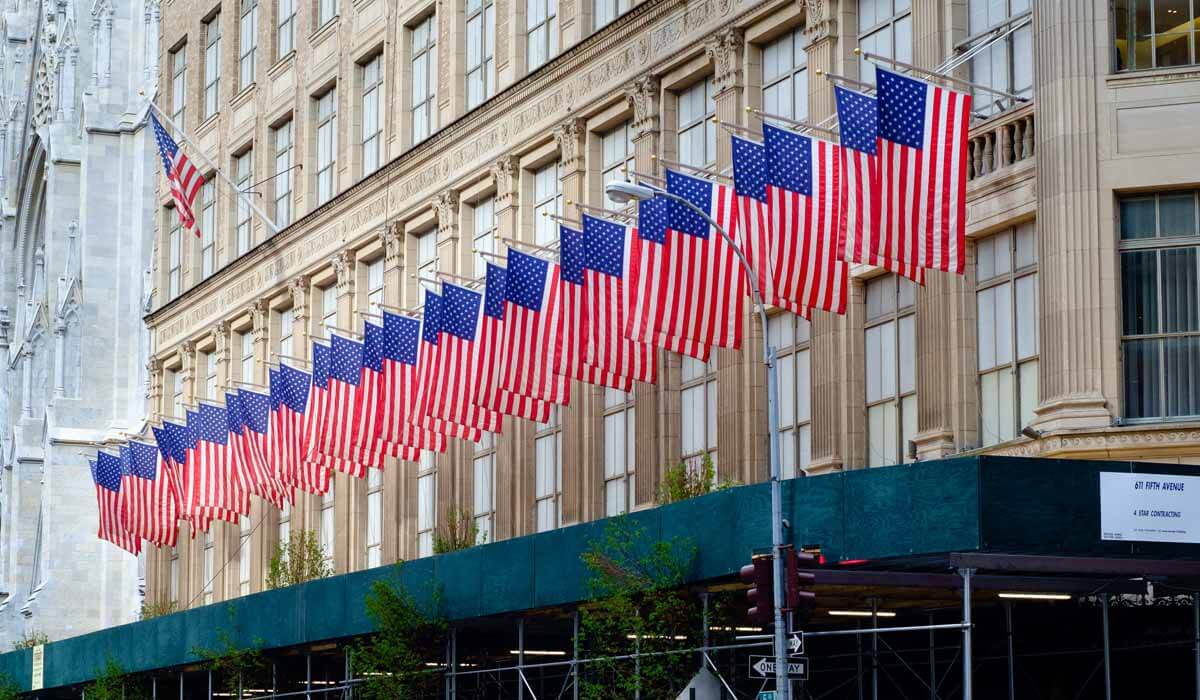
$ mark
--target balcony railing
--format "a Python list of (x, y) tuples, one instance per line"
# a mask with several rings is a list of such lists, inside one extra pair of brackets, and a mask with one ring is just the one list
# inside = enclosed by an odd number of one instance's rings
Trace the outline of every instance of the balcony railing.
[(977, 123), (971, 127), (969, 134), (968, 180), (975, 180), (1001, 171), (1023, 161), (1032, 159), (1035, 153), (1034, 124), (1034, 105), (1030, 102), (1018, 107)]

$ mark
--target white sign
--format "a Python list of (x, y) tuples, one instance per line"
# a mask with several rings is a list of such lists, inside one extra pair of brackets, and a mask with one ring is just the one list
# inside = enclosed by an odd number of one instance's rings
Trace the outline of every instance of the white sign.
[(788, 640), (788, 647), (790, 655), (802, 655), (804, 652), (804, 647), (803, 638), (800, 633), (793, 633)]
[(1100, 519), (1101, 539), (1113, 541), (1138, 541), (1200, 544), (1200, 476), (1181, 476), (1157, 474), (1100, 472), (1099, 476), (1101, 515)]
[(31, 690), (39, 690), (43, 688), (44, 682), (44, 645), (39, 644), (33, 647), (32, 652)]

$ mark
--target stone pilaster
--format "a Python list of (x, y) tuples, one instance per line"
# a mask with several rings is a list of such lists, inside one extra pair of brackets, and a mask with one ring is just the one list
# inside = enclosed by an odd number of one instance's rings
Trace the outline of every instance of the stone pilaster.
[(149, 380), (148, 390), (146, 396), (148, 408), (148, 413), (151, 419), (155, 418), (157, 414), (163, 412), (162, 400), (164, 391), (163, 386), (164, 369), (161, 359), (151, 355), (147, 362), (147, 369)]
[[(193, 402), (195, 397), (196, 347), (194, 341), (188, 340), (180, 344), (181, 369), (179, 371), (178, 379), (182, 384), (184, 405)], [(178, 416), (179, 419), (185, 416)]]
[[(415, 504), (415, 498), (409, 500), (407, 472), (415, 472), (416, 465), (388, 458), (383, 475), (381, 554), (381, 561), (385, 564), (395, 563), (401, 555), (401, 544), (404, 540), (403, 513), (409, 503)], [(401, 222), (393, 222), (386, 225), (379, 234), (385, 252), (384, 263), (384, 304), (394, 307), (400, 307), (402, 303), (401, 294), (403, 286), (404, 246), (404, 231)]]
[(956, 311), (955, 289), (960, 283), (958, 276), (934, 273), (926, 276), (926, 286), (916, 292), (916, 369), (918, 418), (917, 433), (915, 439), (918, 459), (935, 459), (955, 453), (955, 438), (953, 422), (953, 398), (959, 374), (956, 369), (961, 360), (953, 342)]
[(1103, 53), (1097, 49), (1096, 27), (1101, 26), (1103, 7), (1083, 0), (1060, 3), (1034, 3), (1035, 95), (1036, 151), (1041, 351), (1037, 421), (1039, 429), (1048, 430), (1107, 427), (1118, 408), (1120, 359), (1118, 355), (1115, 254), (1110, 223), (1101, 220), (1100, 198), (1112, 196), (1102, 190), (1098, 162), (1097, 86)]
[(231, 329), (229, 321), (220, 321), (209, 331), (215, 347), (213, 351), (217, 368), (216, 395), (206, 398), (223, 403), (224, 399), (224, 392), (228, 389), (230, 358), (230, 337)]
[[(358, 544), (365, 534), (354, 526), (354, 515), (365, 500), (365, 481), (335, 470), (333, 474), (334, 480), (334, 565), (336, 573), (344, 573), (356, 570), (360, 553)], [(331, 257), (329, 262), (336, 275), (337, 327), (351, 329), (355, 282), (355, 260), (352, 252), (344, 250)]]
[(592, 11), (593, 3), (589, 0), (558, 0), (558, 16), (560, 31), (559, 45), (561, 53), (588, 36), (592, 29)]
[(810, 2), (807, 6), (806, 24), (804, 30), (805, 48), (809, 69), (809, 83), (808, 108), (809, 120), (815, 123), (824, 120), (835, 112), (835, 102), (832, 82), (818, 73), (835, 72), (838, 42), (838, 0), (828, 0), (824, 2)]
[(250, 307), (252, 342), (252, 346), (255, 359), (253, 365), (253, 377), (249, 381), (264, 385), (268, 384), (268, 374), (265, 369), (267, 363), (270, 359), (269, 337), (270, 319), (270, 309), (266, 300), (255, 300)]
[(311, 281), (307, 276), (301, 275), (289, 280), (288, 287), (292, 300), (293, 322), (293, 351), (296, 357), (309, 358), (311, 351), (310, 343), (311, 301), (312, 290)]
[[(704, 43), (706, 55), (713, 61), (716, 111), (717, 117), (722, 122), (740, 124), (745, 122), (744, 115), (744, 39), (741, 29), (729, 27), (707, 37)], [(717, 129), (717, 170), (731, 166), (731, 148), (729, 134), (723, 129)]]

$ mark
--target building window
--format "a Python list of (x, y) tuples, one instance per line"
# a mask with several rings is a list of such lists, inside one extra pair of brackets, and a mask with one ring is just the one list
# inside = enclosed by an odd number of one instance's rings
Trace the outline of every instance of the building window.
[(172, 376), (174, 381), (172, 396), (172, 416), (176, 418), (181, 419), (185, 417), (184, 406), (184, 383), (182, 375), (176, 371)]
[[(605, 186), (611, 181), (624, 181), (630, 177), (626, 171), (635, 171), (635, 147), (633, 141), (633, 130), (629, 121), (626, 121), (601, 136), (602, 163), (602, 181)], [(621, 210), (626, 208), (627, 204), (619, 204), (611, 200), (605, 193), (605, 207), (611, 210)]]
[(292, 217), (292, 198), (293, 120), (288, 120), (274, 130), (275, 152), (275, 222), (281, 229), (289, 225)]
[(810, 328), (809, 321), (789, 313), (779, 313), (768, 318), (769, 342), (775, 347), (777, 355), (778, 396), (781, 478), (792, 478), (798, 476), (808, 467), (811, 457), (811, 415)]
[(484, 433), (481, 441), (474, 444), (473, 465), (473, 507), (474, 523), (477, 529), (477, 543), (494, 542), (495, 482), (495, 439), (493, 433)]
[(381, 56), (378, 55), (362, 66), (363, 85), (362, 104), (362, 172), (364, 176), (377, 170), (382, 163), (383, 157), (382, 122), (384, 102), (382, 97), (383, 83), (381, 67), (382, 63)]
[(437, 126), (436, 96), (437, 90), (437, 15), (430, 15), (412, 28), (412, 94), (411, 98), (412, 110), (412, 140), (414, 144), (427, 138)]
[(535, 241), (538, 245), (549, 245), (557, 243), (559, 222), (546, 214), (561, 215), (563, 210), (563, 200), (560, 165), (557, 161), (541, 168), (534, 172), (534, 204), (533, 215), (534, 219)]
[(334, 563), (335, 533), (334, 526), (335, 522), (334, 515), (334, 484), (331, 479), (328, 491), (321, 496), (319, 515), (319, 532), (324, 561), (332, 569)]
[(172, 549), (169, 562), (169, 600), (178, 606), (179, 600), (179, 555), (177, 549)]
[[(1027, 97), (1032, 95), (1033, 67), (1032, 24), (1028, 24), (1001, 40), (995, 41), (971, 59), (971, 78), (973, 82), (999, 90)], [(984, 33), (1015, 15), (1028, 11), (1031, 7), (1030, 0), (969, 0), (969, 36), (976, 36)], [(1002, 101), (993, 93), (977, 90), (973, 90), (972, 110), (978, 114), (987, 115), (994, 114), (1012, 105), (1010, 101)]]
[(1192, 64), (1196, 63), (1195, 34), (1197, 20), (1200, 16), (1200, 7), (1185, 0), (1116, 0), (1113, 5), (1115, 59), (1118, 70), (1139, 70)]
[(1037, 245), (1034, 223), (1030, 222), (981, 240), (976, 244), (977, 282), (978, 365), (980, 393), (981, 444), (987, 446), (1014, 439), (1023, 427), (1032, 423), (1037, 402), (1038, 370), (1038, 310)]
[(367, 264), (367, 313), (382, 314), (380, 305), (384, 302), (385, 285), (384, 280), (384, 259), (380, 258)]
[(206, 374), (205, 375), (204, 392), (203, 397), (215, 401), (218, 397), (218, 388), (217, 357), (215, 352), (204, 353)]
[(604, 425), (604, 478), (605, 516), (614, 516), (629, 512), (635, 504), (635, 419), (634, 394), (606, 387), (605, 392)]
[(281, 547), (286, 548), (290, 541), (290, 523), (292, 512), (291, 504), (285, 499), (283, 503), (283, 507), (279, 512), (278, 535), (278, 540)]
[(711, 77), (695, 83), (678, 94), (677, 128), (677, 137), (679, 160), (686, 164), (699, 167), (714, 164), (716, 159), (716, 125), (712, 118), (715, 116), (714, 85)]
[[(496, 218), (495, 213), (495, 199), (492, 195), (475, 203), (472, 214), (473, 222), (473, 248), (478, 251), (490, 253), (495, 253)], [(473, 255), (473, 273), (475, 278), (480, 279), (486, 274), (487, 259), (481, 255)]]
[(562, 435), (559, 408), (555, 405), (552, 409), (547, 423), (536, 423), (535, 428), (535, 454), (536, 482), (535, 487), (536, 521), (537, 532), (543, 532), (561, 527), (561, 514), (560, 510), (562, 467), (561, 461)]
[(915, 315), (915, 285), (909, 280), (891, 275), (867, 282), (866, 307), (866, 391), (868, 430), (868, 466), (877, 466), (896, 464), (908, 460), (907, 442), (915, 437), (917, 430)]
[(253, 187), (253, 150), (248, 150), (242, 155), (235, 157), (234, 168), (237, 187), (236, 224), (237, 252), (239, 256), (248, 252), (252, 245), (252, 214), (247, 198), (254, 196)]
[(280, 312), (280, 329), (278, 347), (277, 351), (279, 355), (289, 357), (294, 355), (293, 340), (295, 314), (293, 309), (288, 309)]
[(239, 595), (248, 595), (250, 591), (251, 569), (251, 525), (249, 516), (244, 516), (239, 519), (239, 547), (238, 551), (239, 561)]
[(427, 276), (431, 277), (435, 275), (439, 267), (436, 230), (432, 230), (416, 235), (417, 263), (417, 276)]
[(220, 18), (220, 13), (216, 13), (208, 22), (204, 23), (205, 47), (204, 78), (204, 119), (208, 119), (218, 111), (220, 95), (219, 87), (220, 77), (220, 41), (221, 37)]
[(494, 54), (495, 32), (495, 9), (494, 0), (467, 0), (467, 109), (474, 108), (493, 95), (495, 87), (495, 63)]
[(368, 472), (367, 487), (367, 525), (366, 548), (366, 564), (369, 569), (382, 565), (382, 538), (383, 472), (379, 469), (369, 468)]
[(1200, 417), (1200, 271), (1200, 232), (1197, 228), (1196, 192), (1173, 192), (1122, 198), (1119, 206), (1123, 320), (1121, 325), (1125, 399), (1124, 416), (1133, 421)]
[(211, 604), (213, 600), (214, 558), (214, 540), (211, 531), (204, 533), (202, 559), (202, 604)]
[(337, 88), (332, 88), (318, 99), (317, 112), (318, 121), (317, 132), (317, 205), (322, 204), (332, 198), (336, 191), (337, 124)]
[(717, 456), (717, 387), (716, 364), (714, 359), (704, 362), (685, 355), (682, 359), (680, 397), (681, 401), (682, 451), (684, 461), (691, 470), (700, 470), (707, 455), (716, 464)]
[(215, 272), (216, 260), (215, 242), (216, 238), (217, 218), (215, 188), (215, 182), (210, 177), (201, 187), (200, 195), (201, 205), (200, 225), (201, 229), (201, 279), (205, 279)]
[(281, 58), (294, 50), (295, 42), (295, 25), (296, 11), (295, 0), (278, 0), (278, 6), (276, 27), (277, 35), (277, 58)]
[(557, 0), (527, 0), (527, 49), (528, 71), (531, 72), (551, 59), (557, 54), (558, 48)]
[(595, 0), (593, 8), (594, 14), (594, 30), (598, 30), (629, 10), (630, 4), (629, 0)]
[(426, 557), (433, 554), (433, 534), (436, 518), (436, 472), (435, 453), (428, 451), (422, 451), (420, 458), (418, 476), (418, 484), (417, 543), (418, 557)]
[(186, 130), (186, 118), (187, 86), (186, 81), (187, 71), (186, 44), (171, 53), (172, 91), (171, 98), (172, 111), (171, 118), (178, 130)]
[(239, 27), (239, 45), (240, 49), (239, 66), (240, 89), (244, 89), (255, 82), (255, 64), (257, 44), (258, 24), (258, 5), (257, 0), (242, 0)]
[(171, 206), (166, 213), (169, 222), (168, 245), (168, 299), (173, 299), (181, 293), (182, 250), (182, 226), (177, 211)]
[(317, 0), (318, 11), (317, 16), (317, 26), (320, 27), (333, 20), (338, 15), (338, 0)]
[(246, 382), (253, 382), (254, 378), (254, 362), (255, 360), (253, 342), (254, 343), (253, 333), (250, 329), (245, 332), (240, 334), (240, 380)]
[(322, 300), (322, 309), (321, 332), (325, 338), (330, 338), (334, 328), (337, 326), (337, 308), (336, 285), (333, 284), (321, 290)]
[[(912, 63), (912, 33), (911, 0), (858, 0), (858, 45), (863, 51), (909, 63)], [(874, 83), (874, 64), (863, 56), (860, 60), (860, 79), (869, 83)]]
[(808, 88), (807, 59), (802, 31), (798, 29), (787, 33), (764, 46), (762, 57), (763, 110), (767, 113), (799, 120), (808, 119)]

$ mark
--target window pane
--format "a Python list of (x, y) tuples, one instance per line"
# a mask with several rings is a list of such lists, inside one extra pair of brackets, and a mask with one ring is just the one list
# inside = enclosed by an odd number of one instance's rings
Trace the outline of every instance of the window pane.
[(794, 424), (796, 420), (796, 395), (797, 391), (796, 378), (796, 354), (788, 354), (778, 359), (779, 426), (789, 426)]
[(1037, 259), (1036, 225), (1030, 221), (1017, 227), (1015, 237), (1016, 269), (1021, 269), (1035, 263)]
[(1121, 253), (1123, 297), (1123, 328), (1126, 335), (1150, 334), (1158, 332), (1157, 263), (1157, 253), (1153, 251), (1130, 251)]
[(896, 327), (895, 322), (888, 322), (880, 326), (880, 388), (883, 397), (895, 396), (897, 386)]
[(1156, 234), (1156, 226), (1155, 201), (1154, 197), (1134, 199), (1123, 199), (1120, 204), (1121, 238), (1125, 240), (1144, 238), (1153, 238)]
[(1130, 418), (1157, 417), (1161, 415), (1161, 395), (1159, 383), (1161, 366), (1159, 340), (1128, 340), (1123, 342), (1123, 365), (1125, 377), (1125, 415)]
[(1037, 274), (1023, 277), (1016, 279), (1016, 286), (1017, 346), (1018, 360), (1039, 354), (1038, 292)]
[(1155, 66), (1163, 67), (1191, 64), (1191, 43), (1190, 0), (1154, 0), (1155, 50)]
[(798, 454), (797, 431), (794, 429), (781, 430), (779, 434), (780, 448), (780, 478), (785, 479), (789, 479), (795, 477), (797, 473)]
[(1163, 331), (1168, 333), (1200, 331), (1200, 316), (1197, 309), (1197, 292), (1200, 282), (1197, 278), (1197, 248), (1176, 248), (1161, 250), (1161, 287)]
[(1195, 195), (1189, 192), (1181, 194), (1159, 195), (1159, 235), (1164, 237), (1175, 236), (1192, 236), (1197, 234), (1195, 211)]
[(989, 288), (977, 292), (977, 333), (978, 355), (978, 369), (983, 370), (990, 369), (996, 365), (995, 312), (995, 288)]
[(981, 433), (981, 445), (986, 446), (998, 443), (1000, 430), (999, 387), (999, 374), (1007, 370), (1001, 370), (980, 376), (981, 393), (980, 397)]
[(993, 300), (995, 305), (995, 365), (1005, 365), (1011, 363), (1013, 347), (1012, 330), (1012, 292), (1011, 283), (1006, 282), (994, 288)]
[(797, 353), (796, 374), (795, 378), (797, 391), (796, 403), (797, 407), (797, 422), (806, 422), (810, 420), (811, 413), (810, 384), (810, 354), (808, 350)]
[(1032, 424), (1036, 416), (1034, 411), (1038, 403), (1038, 360), (1023, 363), (1019, 366), (1019, 370), (1020, 420), (1019, 425), (1023, 427)]
[(899, 393), (907, 393), (915, 390), (916, 358), (915, 316), (910, 315), (899, 318)]
[(878, 401), (883, 397), (882, 382), (882, 366), (881, 327), (867, 328), (865, 335), (866, 379), (866, 398), (868, 403)]
[(1192, 416), (1200, 414), (1200, 337), (1194, 336), (1183, 338), (1169, 338), (1164, 341), (1166, 400), (1166, 415), (1170, 417)]
[(901, 415), (900, 440), (897, 447), (899, 451), (896, 462), (907, 462), (911, 461), (908, 456), (908, 443), (916, 437), (918, 430), (918, 415), (917, 411), (918, 405), (916, 396), (908, 396), (901, 400), (900, 411)]

